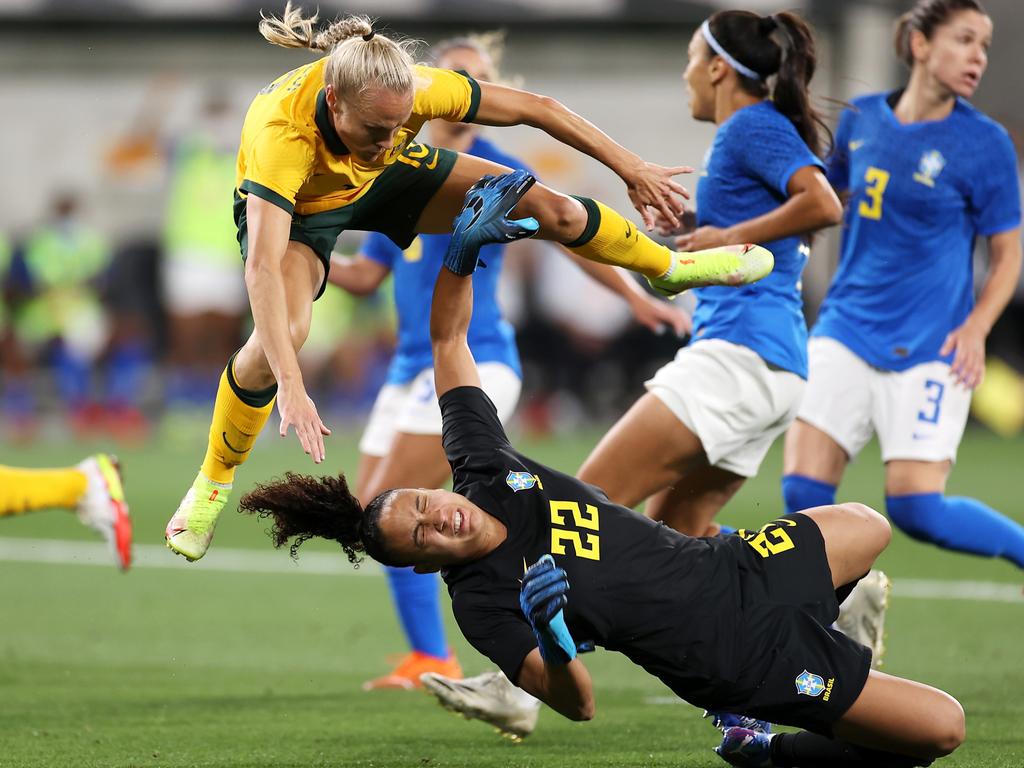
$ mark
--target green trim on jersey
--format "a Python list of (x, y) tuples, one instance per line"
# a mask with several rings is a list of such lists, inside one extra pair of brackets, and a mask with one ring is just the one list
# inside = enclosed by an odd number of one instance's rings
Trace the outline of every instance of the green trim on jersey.
[(248, 194), (252, 194), (273, 204), (281, 208), (290, 214), (294, 212), (295, 205), (285, 197), (273, 190), (263, 185), (245, 178), (238, 188)]
[[(346, 230), (376, 231), (386, 235), (402, 250), (408, 248), (416, 236), (415, 226), (423, 210), (448, 177), (458, 157), (454, 151), (412, 143), (403, 154), (410, 162), (395, 162), (376, 178), (367, 193), (351, 204), (334, 210), (302, 216), (293, 213), (289, 240), (305, 244), (314, 251), (325, 267), (324, 281), (316, 295), (318, 299), (326, 287), (331, 255), (339, 235)], [(247, 258), (248, 240), (245, 200), (236, 190), (233, 209), (243, 261)]]

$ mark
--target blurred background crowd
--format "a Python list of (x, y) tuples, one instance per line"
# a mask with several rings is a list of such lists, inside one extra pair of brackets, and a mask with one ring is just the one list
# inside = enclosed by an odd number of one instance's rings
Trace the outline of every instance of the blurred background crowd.
[[(0, 426), (7, 440), (31, 440), (64, 419), (78, 436), (109, 435), (126, 441), (205, 425), (223, 364), (251, 327), (231, 208), (238, 135), (248, 102), (259, 88), (309, 56), (270, 47), (255, 32), (259, 9), (282, 10), (257, 0), (0, 0), (0, 95), (4, 160), (0, 202)], [(504, 69), (531, 90), (556, 97), (653, 162), (700, 166), (714, 128), (691, 121), (680, 76), (692, 27), (712, 9), (736, 3), (663, 0), (507, 0), (487, 4), (456, 0), (321, 1), (321, 19), (348, 12), (369, 12), (391, 30), (429, 43), (456, 32), (504, 27), (508, 32)], [(543, 432), (614, 418), (636, 397), (646, 376), (673, 355), (681, 340), (636, 326), (625, 303), (587, 278), (554, 250), (539, 245), (528, 257), (507, 260), (501, 299), (517, 331), (525, 368), (520, 420), (528, 430)], [(380, 385), (394, 340), (390, 285), (373, 297), (356, 299), (333, 287), (318, 301), (302, 361), (308, 388), (329, 423), (362, 422)], [(748, 2), (739, 5), (762, 11), (797, 8), (815, 22), (821, 66), (813, 88), (820, 97), (840, 100), (900, 83), (903, 75), (888, 44), (892, 22), (905, 5), (893, 0)], [(1001, 432), (1012, 433), (1024, 425), (1024, 284), (989, 340), (990, 367), (985, 387), (976, 398), (976, 415)], [(604, 168), (528, 128), (489, 129), (492, 140), (523, 158), (555, 188), (598, 197), (628, 211), (623, 185)], [(1004, 124), (1024, 150), (1024, 107), (1017, 95), (1014, 43), (1024, 32), (1017, 0), (987, 0), (995, 25), (994, 49), (976, 104)], [(811, 320), (835, 265), (838, 231), (816, 239), (804, 283), (806, 311)], [(363, 234), (350, 231), (338, 241), (338, 253), (356, 253)], [(190, 265), (215, 265), (220, 279), (196, 281)], [(699, 180), (696, 174), (682, 181), (692, 189)]]

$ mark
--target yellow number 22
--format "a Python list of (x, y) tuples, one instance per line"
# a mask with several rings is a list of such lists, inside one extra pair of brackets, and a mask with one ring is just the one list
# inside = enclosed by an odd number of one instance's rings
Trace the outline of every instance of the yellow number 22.
[(883, 196), (890, 178), (890, 173), (884, 170), (872, 166), (867, 168), (865, 175), (866, 187), (865, 192), (871, 203), (866, 200), (860, 202), (858, 212), (860, 216), (874, 220), (881, 220), (882, 213)]
[[(552, 527), (551, 532), (551, 554), (562, 555), (566, 554), (566, 544), (571, 545), (574, 554), (578, 557), (594, 560), (600, 560), (600, 544), (599, 535), (592, 533), (581, 534), (580, 530), (569, 530), (559, 527)], [(550, 519), (554, 526), (571, 526), (599, 532), (599, 516), (597, 507), (588, 503), (582, 510), (580, 504), (574, 501), (560, 501), (550, 500)], [(571, 524), (566, 518), (566, 513), (572, 516)]]

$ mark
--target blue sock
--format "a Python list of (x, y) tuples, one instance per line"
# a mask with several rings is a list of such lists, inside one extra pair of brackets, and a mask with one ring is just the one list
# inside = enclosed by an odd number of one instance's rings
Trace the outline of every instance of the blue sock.
[(806, 509), (835, 503), (836, 486), (804, 476), (795, 474), (783, 475), (782, 482), (782, 492), (786, 514), (791, 514)]
[(1024, 527), (977, 500), (963, 497), (945, 497), (938, 493), (886, 496), (887, 511), (893, 523), (912, 538), (934, 544), (947, 549), (992, 557), (1003, 557), (1024, 569)]
[(448, 658), (448, 651), (440, 608), (438, 577), (436, 573), (423, 574), (415, 573), (412, 567), (402, 568), (385, 567), (388, 581), (404, 632), (411, 648), (416, 651), (440, 658)]

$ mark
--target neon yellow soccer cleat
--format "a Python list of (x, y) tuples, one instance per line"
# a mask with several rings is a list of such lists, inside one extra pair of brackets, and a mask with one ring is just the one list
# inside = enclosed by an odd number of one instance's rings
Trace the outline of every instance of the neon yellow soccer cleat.
[(658, 278), (649, 278), (649, 282), (658, 293), (671, 297), (687, 289), (711, 286), (729, 286), (733, 287), (751, 284), (767, 276), (773, 270), (774, 258), (769, 250), (755, 244), (742, 244), (689, 252), (674, 252), (672, 264), (667, 274)]
[(218, 517), (227, 502), (232, 486), (228, 484), (217, 483), (208, 479), (200, 472), (165, 529), (166, 545), (174, 552), (183, 556), (190, 561), (196, 561), (204, 556), (213, 537)]

